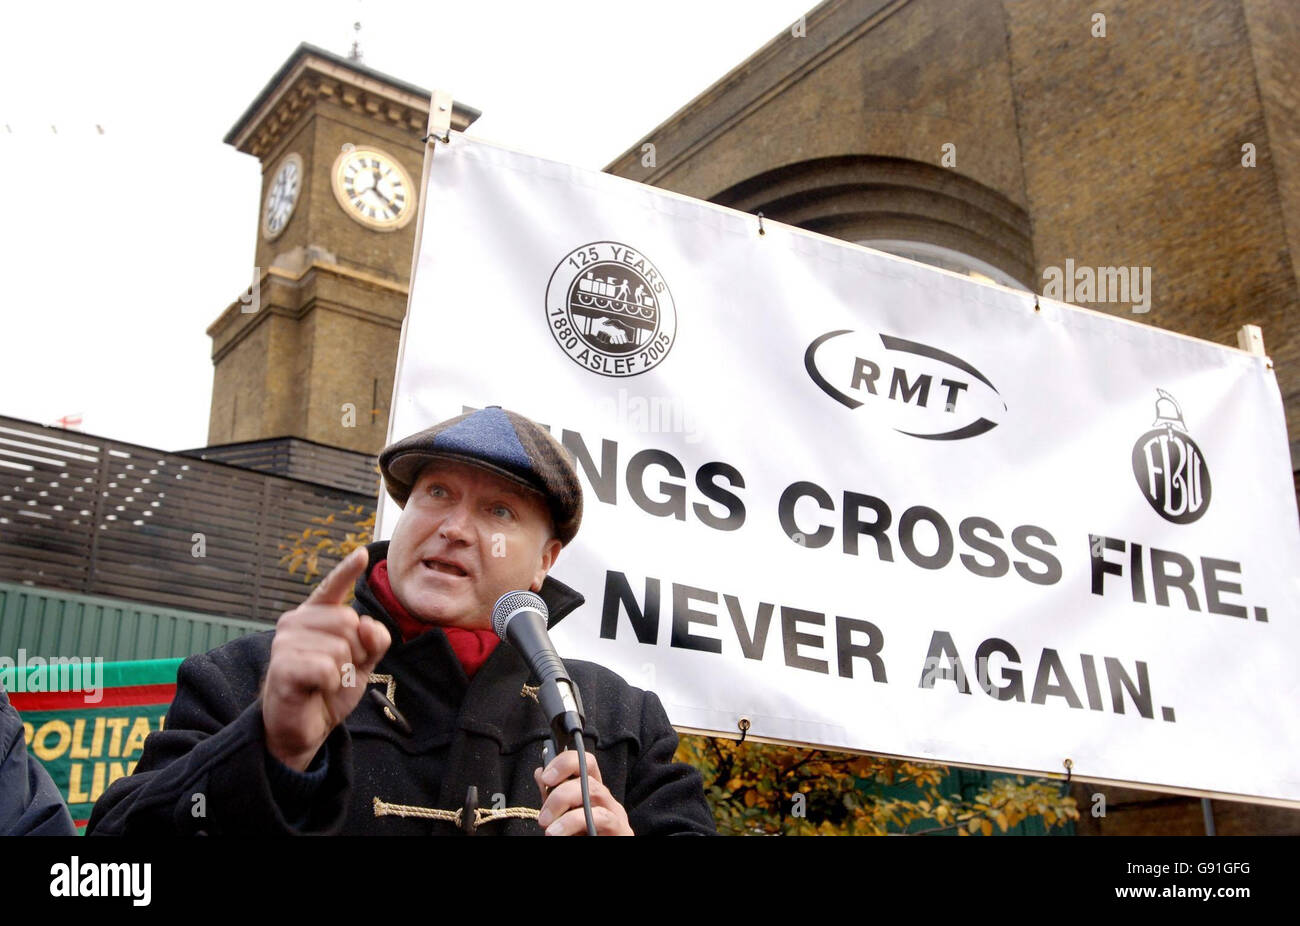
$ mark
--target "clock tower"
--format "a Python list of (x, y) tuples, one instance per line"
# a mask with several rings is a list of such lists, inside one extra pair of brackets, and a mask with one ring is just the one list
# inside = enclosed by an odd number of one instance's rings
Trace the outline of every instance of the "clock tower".
[[(293, 437), (373, 455), (384, 445), (401, 325), (406, 308), (431, 92), (305, 43), (297, 48), (226, 135), (225, 142), (261, 160), (263, 178), (253, 276), (250, 289), (229, 305), (206, 331), (213, 340), (214, 384), (208, 436), (208, 446)], [(463, 131), (480, 113), (455, 103), (451, 128)]]

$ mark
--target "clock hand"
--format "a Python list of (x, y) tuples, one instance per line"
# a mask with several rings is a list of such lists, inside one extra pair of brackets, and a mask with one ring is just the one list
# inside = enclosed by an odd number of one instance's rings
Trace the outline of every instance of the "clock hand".
[[(354, 193), (358, 199), (366, 192), (374, 188), (373, 180), (371, 186), (359, 189), (354, 188)], [(364, 173), (358, 172), (358, 180), (360, 176), (364, 176)]]
[(377, 193), (384, 201), (386, 205), (393, 209), (397, 209), (397, 207), (392, 199), (388, 195), (383, 193), (380, 184), (384, 181), (376, 169), (375, 176), (375, 182), (373, 187)]
[(378, 178), (376, 183), (369, 187), (357, 195), (361, 196), (368, 192), (373, 193), (376, 200), (387, 207), (396, 210), (396, 206), (382, 191), (378, 183), (378, 180), (383, 178)]

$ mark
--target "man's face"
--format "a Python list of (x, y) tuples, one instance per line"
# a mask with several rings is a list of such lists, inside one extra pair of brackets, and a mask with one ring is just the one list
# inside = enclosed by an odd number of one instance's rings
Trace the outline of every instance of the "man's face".
[(502, 594), (519, 589), (538, 591), (563, 545), (552, 536), (549, 512), (542, 496), (476, 466), (452, 461), (433, 461), (422, 468), (395, 528), (388, 551), (388, 572), (393, 593), (412, 616), (427, 622), (470, 629), (491, 629), (491, 609)]

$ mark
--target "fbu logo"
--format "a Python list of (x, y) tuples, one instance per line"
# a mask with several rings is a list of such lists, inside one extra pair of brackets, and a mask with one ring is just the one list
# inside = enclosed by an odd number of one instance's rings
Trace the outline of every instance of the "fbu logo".
[(1139, 438), (1132, 451), (1132, 466), (1138, 485), (1155, 511), (1169, 522), (1187, 524), (1198, 520), (1205, 512), (1211, 500), (1211, 483), (1209, 471), (1200, 449), (1188, 434), (1180, 407), (1172, 395), (1162, 389), (1157, 389), (1156, 418), (1152, 429)]

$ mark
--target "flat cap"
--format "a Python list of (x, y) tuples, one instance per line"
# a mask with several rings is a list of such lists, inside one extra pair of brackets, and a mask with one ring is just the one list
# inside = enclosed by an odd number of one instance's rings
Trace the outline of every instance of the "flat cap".
[(557, 537), (566, 546), (578, 532), (582, 514), (582, 490), (569, 452), (549, 432), (523, 415), (495, 406), (451, 418), (386, 446), (379, 454), (379, 464), (388, 493), (400, 507), (404, 507), (421, 469), (431, 460), (446, 459), (474, 465), (542, 494), (548, 504)]

